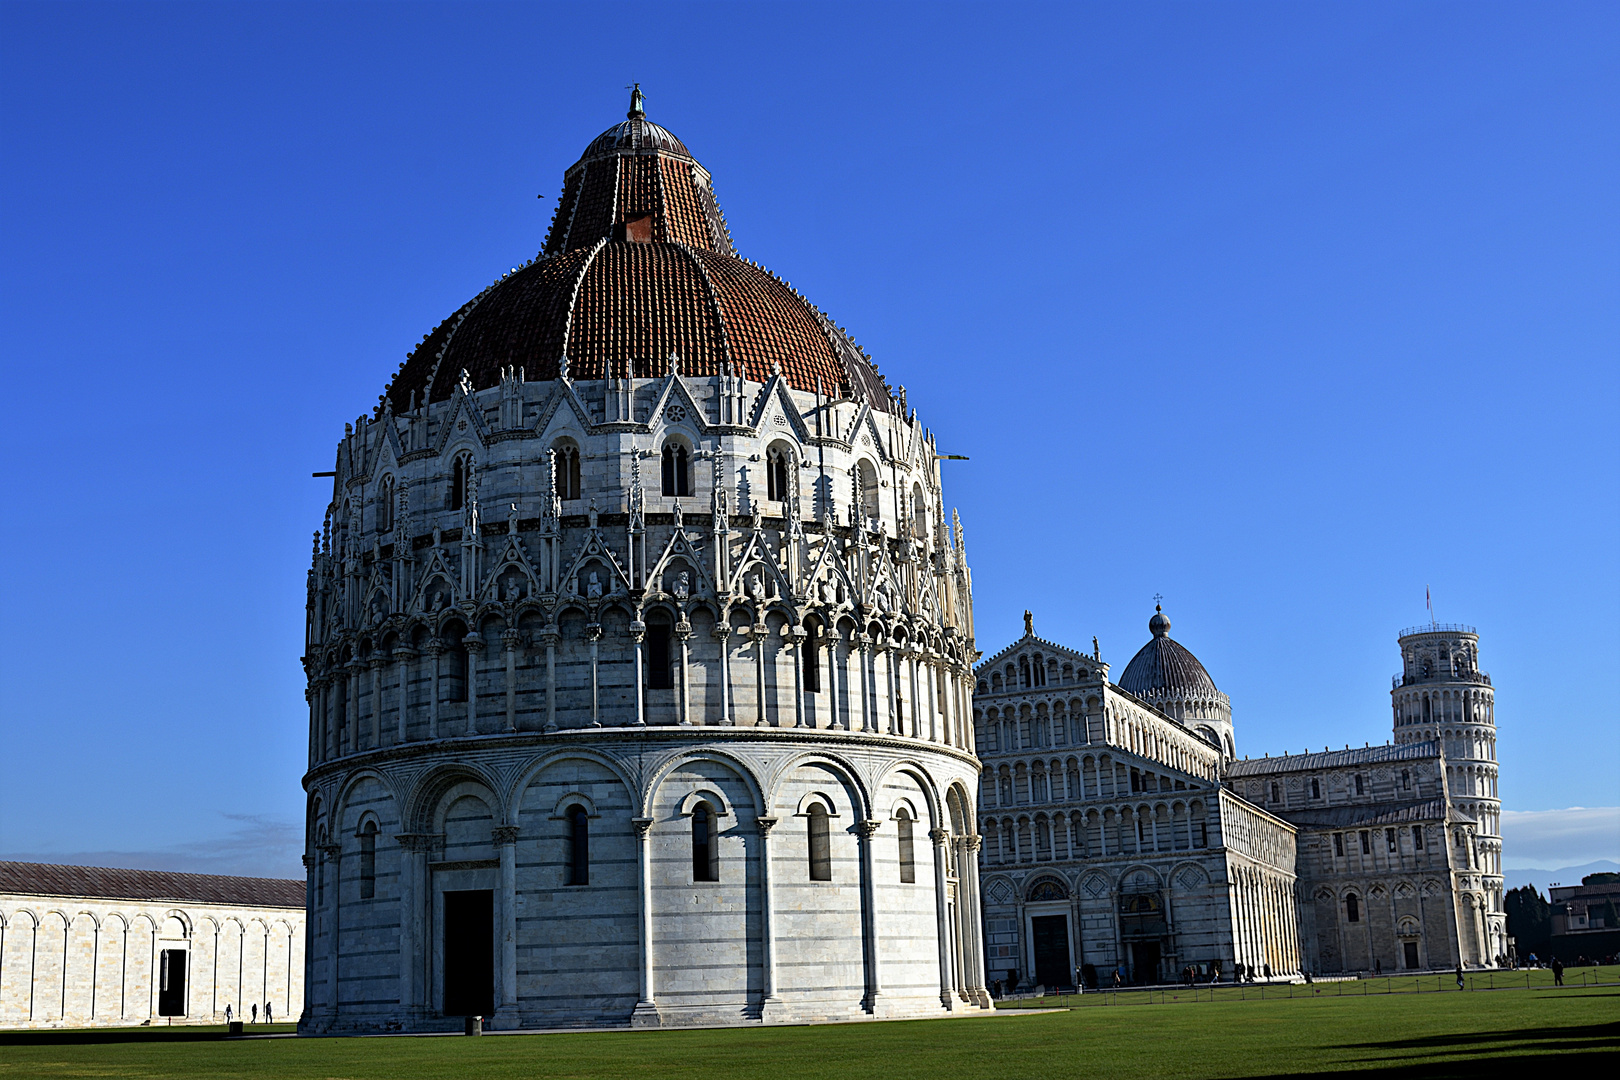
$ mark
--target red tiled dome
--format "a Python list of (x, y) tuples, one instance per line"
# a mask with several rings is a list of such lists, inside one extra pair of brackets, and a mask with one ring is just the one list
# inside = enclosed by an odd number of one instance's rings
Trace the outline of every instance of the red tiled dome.
[(675, 135), (643, 119), (638, 92), (627, 120), (598, 136), (565, 175), (563, 193), (540, 258), (500, 279), (438, 326), (408, 357), (386, 391), (394, 411), (404, 411), (412, 402), (445, 400), (463, 369), (478, 389), (498, 384), (502, 367), (521, 367), (529, 380), (557, 379), (564, 355), (574, 379), (601, 379), (608, 374), (653, 377), (667, 374), (675, 354), (685, 375), (708, 376), (732, 369), (763, 382), (778, 366), (795, 389), (864, 398), (878, 408), (891, 408), (891, 393), (873, 365), (826, 316), (770, 272), (737, 257), (707, 173)]

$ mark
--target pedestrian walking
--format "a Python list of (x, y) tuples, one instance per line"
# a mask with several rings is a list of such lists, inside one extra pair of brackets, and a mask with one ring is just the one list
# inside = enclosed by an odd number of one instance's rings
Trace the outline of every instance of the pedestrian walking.
[(272, 1003), (267, 1001), (265, 1005), (265, 1021), (268, 1025), (273, 1022), (272, 1017)]
[(1551, 967), (1554, 977), (1555, 986), (1564, 986), (1563, 977), (1564, 966), (1561, 960), (1555, 957), (1552, 962)]
[(228, 1003), (225, 1008), (225, 1017), (228, 1024), (232, 1022), (233, 1013), (232, 1010), (232, 1006)]
[(1463, 967), (1459, 964), (1456, 970), (1456, 980), (1458, 991), (1465, 990), (1465, 984)]

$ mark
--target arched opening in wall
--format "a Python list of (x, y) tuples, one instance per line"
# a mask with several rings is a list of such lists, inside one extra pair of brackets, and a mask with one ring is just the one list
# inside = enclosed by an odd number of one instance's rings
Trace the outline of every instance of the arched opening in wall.
[(469, 492), (472, 467), (471, 454), (460, 453), (453, 459), (448, 501), (450, 510), (460, 510), (465, 507)]
[(676, 497), (685, 497), (691, 495), (690, 464), (690, 452), (684, 443), (671, 439), (665, 443), (662, 452), (661, 489), (663, 496)]
[(778, 443), (772, 445), (767, 452), (767, 498), (771, 501), (784, 501), (789, 499), (792, 490), (790, 483), (793, 458), (790, 450), (784, 444)]
[(1423, 723), (1430, 723), (1432, 718), (1431, 703), (1429, 697), (1425, 695), (1422, 700), (1422, 707)]
[(645, 639), (646, 684), (648, 689), (674, 689), (674, 658), (672, 625), (670, 616), (662, 611), (653, 611), (647, 615)]
[(1029, 688), (1031, 685), (1031, 674), (1029, 661), (1027, 657), (1020, 657), (1018, 663), (1019, 686), (1023, 688)]
[(856, 476), (860, 498), (861, 513), (866, 520), (874, 520), (880, 517), (878, 477), (874, 466), (863, 457), (856, 462)]
[(931, 539), (928, 508), (921, 484), (913, 484), (911, 497), (912, 527), (914, 536), (926, 542)]
[(827, 808), (817, 801), (809, 806), (807, 817), (809, 880), (832, 881), (830, 851), (830, 821)]
[(439, 689), (441, 702), (462, 702), (467, 700), (468, 684), (468, 654), (464, 640), (466, 629), (460, 622), (451, 622), (440, 632), (444, 647), (438, 658), (439, 670)]
[(821, 667), (819, 659), (823, 632), (819, 620), (808, 618), (804, 621), (805, 639), (800, 643), (801, 683), (804, 690), (811, 693), (819, 693), (821, 689), (820, 671)]
[(1346, 906), (1346, 918), (1348, 922), (1355, 923), (1360, 921), (1360, 902), (1358, 896), (1353, 893), (1346, 896), (1345, 904)]
[(1031, 670), (1034, 686), (1041, 687), (1047, 685), (1047, 674), (1045, 664), (1043, 658), (1038, 654), (1034, 660)]
[(576, 803), (566, 811), (568, 826), (568, 856), (566, 885), (577, 886), (589, 884), (589, 815), (584, 806)]
[(378, 533), (388, 533), (393, 527), (393, 517), (395, 490), (393, 476), (384, 476), (379, 485), (375, 508), (375, 528)]
[(570, 439), (562, 439), (553, 445), (556, 491), (557, 498), (565, 501), (581, 499), (581, 455), (579, 447)]
[(376, 841), (378, 829), (376, 822), (368, 820), (364, 825), (359, 835), (360, 855), (360, 867), (359, 882), (361, 899), (371, 899), (375, 897), (376, 887)]
[(692, 811), (692, 869), (694, 882), (719, 882), (719, 851), (716, 816), (712, 807), (706, 802), (701, 802)]
[(915, 883), (916, 877), (915, 867), (914, 822), (907, 808), (901, 808), (896, 815), (900, 882), (905, 883)]

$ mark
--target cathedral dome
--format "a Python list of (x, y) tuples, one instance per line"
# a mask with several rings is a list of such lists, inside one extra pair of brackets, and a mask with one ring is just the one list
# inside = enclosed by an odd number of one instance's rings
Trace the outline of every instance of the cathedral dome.
[(883, 411), (898, 408), (875, 366), (838, 326), (787, 283), (757, 264), (737, 256), (708, 174), (676, 136), (645, 119), (638, 91), (626, 120), (599, 135), (565, 174), (562, 194), (542, 251), (536, 259), (506, 274), (442, 322), (411, 352), (385, 393), (396, 414), (418, 403), (447, 400), (465, 370), (474, 390), (499, 385), (503, 369), (520, 368), (528, 380), (553, 380), (566, 373), (570, 379), (666, 376), (674, 363), (687, 376), (738, 375), (763, 383), (779, 370), (794, 389), (867, 401)]
[(1169, 637), (1170, 620), (1157, 605), (1149, 626), (1152, 638), (1130, 661), (1117, 683), (1120, 688), (1141, 698), (1216, 696), (1219, 692), (1203, 665), (1190, 651)]

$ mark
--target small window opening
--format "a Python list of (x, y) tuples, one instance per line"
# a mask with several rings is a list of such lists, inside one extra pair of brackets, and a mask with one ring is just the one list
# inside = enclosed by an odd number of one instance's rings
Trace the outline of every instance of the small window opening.
[(672, 636), (671, 626), (666, 619), (654, 618), (647, 623), (645, 656), (647, 685), (649, 689), (674, 689)]
[(692, 815), (692, 844), (693, 880), (699, 882), (718, 882), (719, 876), (717, 831), (713, 810), (706, 802), (697, 806)]
[(557, 496), (560, 500), (578, 500), (581, 496), (581, 466), (579, 449), (573, 445), (563, 444), (555, 448), (555, 457)]
[(567, 884), (571, 886), (589, 885), (589, 816), (585, 808), (577, 803), (569, 808), (567, 815), (569, 826), (569, 851)]
[(467, 455), (463, 454), (457, 456), (453, 462), (450, 495), (450, 510), (460, 510), (464, 508), (467, 499), (470, 459)]
[(685, 446), (679, 443), (672, 442), (665, 445), (662, 455), (662, 494), (666, 496), (685, 497), (691, 494), (689, 460), (688, 452)]
[(820, 691), (819, 643), (816, 628), (812, 626), (800, 646), (802, 673), (802, 684), (805, 691), (815, 693)]
[(380, 486), (376, 501), (376, 531), (380, 533), (388, 533), (393, 527), (394, 482), (392, 477), (385, 477)]
[(1412, 828), (1413, 845), (1415, 850), (1424, 850), (1424, 843), (1423, 830), (1421, 825), (1414, 825)]
[(1370, 854), (1370, 835), (1368, 831), (1364, 830), (1359, 833), (1361, 850), (1363, 854)]
[(1321, 798), (1320, 781), (1317, 779), (1311, 779), (1311, 796), (1313, 800)]
[(767, 498), (772, 501), (781, 501), (789, 498), (789, 456), (784, 450), (774, 449), (768, 453), (767, 472)]
[(1273, 782), (1270, 786), (1270, 801), (1273, 803), (1279, 803), (1281, 800), (1279, 784)]
[(912, 819), (907, 811), (901, 810), (897, 819), (897, 825), (900, 881), (904, 883), (915, 883), (915, 857)]
[(1410, 770), (1402, 770), (1402, 786), (1403, 790), (1410, 790)]
[(1355, 774), (1355, 793), (1359, 796), (1365, 793), (1364, 777), (1363, 774)]
[(832, 881), (830, 853), (830, 821), (826, 808), (819, 803), (813, 803), (809, 808), (807, 821), (809, 870), (810, 880)]
[(377, 827), (375, 822), (367, 822), (359, 838), (360, 846), (360, 895), (362, 899), (371, 899), (375, 897), (376, 881), (376, 845)]
[(1389, 852), (1397, 852), (1398, 847), (1395, 828), (1386, 828), (1385, 833), (1387, 848)]
[(1346, 909), (1347, 921), (1354, 923), (1360, 921), (1360, 907), (1358, 897), (1353, 894), (1346, 897)]
[(1341, 857), (1345, 855), (1343, 840), (1343, 834), (1336, 832), (1333, 836), (1334, 847), (1336, 856)]

